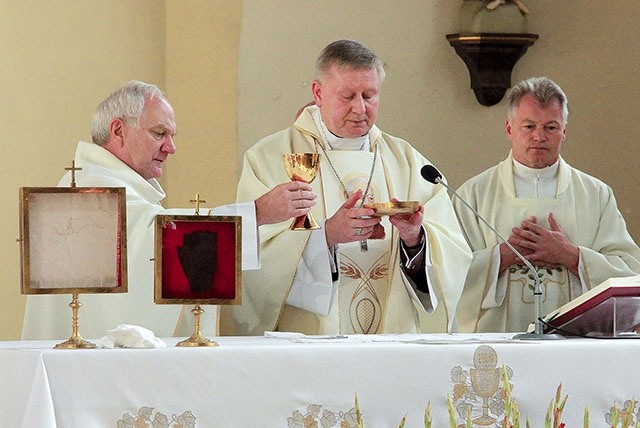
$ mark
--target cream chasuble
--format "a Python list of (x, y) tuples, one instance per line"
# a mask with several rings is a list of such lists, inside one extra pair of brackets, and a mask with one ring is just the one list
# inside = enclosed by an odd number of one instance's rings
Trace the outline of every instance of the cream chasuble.
[(539, 268), (536, 273), (529, 272), (527, 268), (517, 265), (510, 266), (502, 275), (497, 276), (499, 260), (496, 246), (502, 242), (491, 230), (478, 220), (472, 212), (455, 199), (456, 212), (473, 252), (473, 260), (469, 270), (457, 314), (459, 330), (465, 332), (522, 332), (535, 319), (532, 289), (534, 273), (541, 279), (543, 298), (543, 314), (550, 312), (591, 288), (612, 277), (631, 276), (640, 272), (640, 250), (626, 230), (626, 225), (618, 209), (611, 189), (599, 180), (571, 167), (560, 157), (555, 198), (516, 198), (511, 154), (506, 160), (464, 183), (457, 192), (507, 238), (511, 235), (511, 229), (530, 216), (535, 216), (538, 224), (549, 229), (548, 216), (551, 211), (567, 237), (580, 249), (579, 278), (569, 273), (565, 267), (551, 269)]
[[(427, 259), (433, 271), (433, 278), (429, 278), (429, 294), (424, 296), (432, 303), (425, 305), (401, 270), (399, 250), (400, 245), (397, 231), (383, 218), (386, 234), (385, 240), (367, 240), (369, 252), (361, 254), (359, 243), (339, 244), (337, 250), (339, 281), (334, 301), (327, 315), (288, 304), (290, 292), (296, 294), (296, 301), (302, 301), (305, 287), (294, 287), (294, 279), (307, 278), (299, 272), (300, 266), (322, 274), (327, 290), (331, 289), (330, 251), (325, 247), (323, 251), (307, 251), (308, 246), (321, 231), (303, 232), (287, 230), (291, 221), (260, 227), (262, 267), (260, 271), (243, 273), (243, 304), (230, 308), (233, 317), (224, 334), (261, 334), (268, 330), (297, 331), (309, 334), (336, 334), (340, 332), (398, 333), (405, 332), (445, 332), (453, 329), (453, 318), (471, 256), (458, 224), (446, 189), (425, 182), (420, 175), (421, 166), (431, 163), (405, 141), (381, 132), (375, 125), (369, 132), (371, 148), (378, 148), (377, 160), (371, 187), (377, 202), (385, 202), (394, 197), (400, 200), (418, 200), (425, 208), (423, 224), (428, 242)], [(324, 156), (319, 145), (323, 139), (312, 116), (318, 107), (313, 106), (305, 109), (293, 126), (263, 139), (246, 152), (236, 201), (252, 200), (278, 184), (289, 180), (282, 164), (282, 153), (317, 152)], [(374, 154), (365, 144), (362, 150), (326, 150), (344, 184), (350, 188), (366, 187)], [(332, 216), (345, 199), (343, 190), (326, 160), (321, 158), (320, 175), (311, 183), (319, 199), (311, 212), (319, 223)], [(310, 293), (310, 299), (318, 299), (316, 294)]]
[[(508, 311), (507, 325), (525, 325), (529, 319), (535, 320), (535, 304), (533, 294), (535, 283), (533, 275), (537, 275), (541, 285), (543, 307), (557, 304), (571, 300), (584, 292), (581, 280), (562, 266), (551, 268), (538, 267), (534, 274), (523, 263), (510, 266), (503, 274), (504, 280), (492, 280), (498, 287), (488, 293), (481, 307), (488, 308), (498, 306), (503, 302), (507, 290), (517, 290), (519, 286), (522, 293), (509, 293), (510, 301), (505, 303), (508, 307), (517, 309)], [(537, 224), (549, 230), (548, 213), (552, 212), (556, 218), (563, 218), (566, 225), (564, 232), (575, 236), (577, 221), (575, 211), (554, 197), (557, 193), (559, 161), (546, 168), (534, 169), (513, 161), (514, 190), (517, 196), (512, 205), (512, 224), (516, 225), (523, 219), (535, 216)], [(497, 267), (500, 262), (499, 247), (494, 252), (494, 261)], [(580, 269), (583, 278), (585, 269)]]

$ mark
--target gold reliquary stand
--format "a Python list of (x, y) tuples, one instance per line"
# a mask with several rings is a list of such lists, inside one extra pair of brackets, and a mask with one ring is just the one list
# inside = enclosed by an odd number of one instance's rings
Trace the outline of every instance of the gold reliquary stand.
[[(58, 187), (20, 188), (20, 231), (21, 261), (21, 293), (29, 295), (52, 294), (72, 294), (72, 299), (68, 306), (72, 309), (72, 334), (68, 340), (56, 345), (56, 349), (91, 349), (97, 346), (83, 339), (80, 334), (79, 310), (82, 305), (79, 300), (79, 293), (127, 293), (126, 209), (125, 188), (76, 187), (75, 172), (82, 169), (73, 165), (65, 170), (70, 171), (71, 184), (69, 188)], [(75, 263), (88, 257), (100, 257), (101, 263)]]
[(196, 305), (191, 311), (194, 316), (194, 327), (193, 334), (188, 338), (184, 340), (177, 343), (176, 346), (183, 347), (190, 347), (213, 346), (218, 346), (218, 343), (205, 337), (201, 332), (200, 324), (200, 320), (201, 316), (204, 312), (200, 305)]
[[(195, 215), (157, 215), (155, 225), (155, 246), (154, 257), (155, 267), (154, 298), (155, 304), (169, 304), (196, 305), (191, 311), (194, 318), (193, 334), (175, 345), (182, 347), (218, 347), (218, 343), (204, 336), (201, 330), (202, 316), (205, 311), (201, 305), (241, 304), (241, 216), (229, 216), (200, 215), (200, 204), (205, 203), (196, 192), (196, 199), (189, 201), (195, 204)], [(218, 335), (219, 310), (217, 311), (215, 325), (215, 334)]]
[(69, 306), (72, 310), (72, 334), (68, 340), (55, 345), (55, 349), (91, 349), (97, 347), (94, 343), (84, 340), (79, 333), (79, 320), (78, 313), (79, 309), (82, 305), (79, 301), (78, 294), (72, 294), (72, 300), (69, 304)]

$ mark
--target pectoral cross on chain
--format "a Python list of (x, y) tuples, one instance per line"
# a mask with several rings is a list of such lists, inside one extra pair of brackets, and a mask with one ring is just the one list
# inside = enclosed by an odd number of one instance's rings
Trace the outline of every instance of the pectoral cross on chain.
[(66, 167), (65, 170), (67, 171), (71, 171), (71, 178), (70, 187), (74, 188), (75, 186), (76, 188), (75, 175), (75, 171), (78, 171), (84, 169), (79, 167), (75, 167), (75, 160), (72, 160), (71, 167)]
[(195, 197), (196, 198), (189, 201), (191, 203), (195, 203), (196, 207), (195, 208), (195, 215), (199, 215), (200, 203), (206, 203), (206, 200), (201, 200), (199, 194), (200, 193), (196, 193)]

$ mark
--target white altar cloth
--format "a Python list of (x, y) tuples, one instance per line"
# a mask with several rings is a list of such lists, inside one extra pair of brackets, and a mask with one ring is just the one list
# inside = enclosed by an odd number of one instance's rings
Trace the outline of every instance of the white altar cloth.
[[(480, 369), (502, 372), (503, 365), (511, 376), (512, 396), (517, 402), (523, 420), (528, 417), (532, 427), (543, 427), (547, 408), (555, 395), (558, 385), (562, 382), (562, 397), (569, 395), (562, 419), (570, 428), (583, 427), (584, 407), (588, 406), (592, 428), (607, 426), (604, 419), (614, 403), (620, 408), (627, 399), (640, 398), (640, 341), (633, 339), (600, 340), (594, 339), (569, 339), (557, 341), (515, 341), (508, 335), (397, 335), (324, 337), (274, 333), (265, 337), (214, 337), (221, 346), (213, 348), (176, 348), (177, 338), (163, 339), (171, 346), (157, 349), (53, 350), (54, 341), (0, 342), (1, 426), (40, 428), (132, 427), (136, 417), (140, 426), (174, 427), (180, 422), (183, 427), (217, 428), (304, 427), (304, 421), (316, 421), (317, 426), (336, 426), (353, 420), (356, 393), (366, 428), (395, 428), (406, 414), (406, 428), (422, 428), (425, 408), (429, 401), (434, 428), (449, 427), (447, 396), (457, 409), (472, 408), (473, 418), (481, 416), (483, 400), (471, 381), (471, 372)], [(499, 392), (487, 398), (489, 417), (500, 418)], [(457, 423), (464, 423), (464, 419), (457, 414)]]

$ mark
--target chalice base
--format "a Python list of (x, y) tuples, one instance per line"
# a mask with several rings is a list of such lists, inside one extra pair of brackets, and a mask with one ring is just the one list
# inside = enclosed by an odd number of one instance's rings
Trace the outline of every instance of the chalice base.
[(303, 230), (312, 230), (321, 229), (317, 223), (310, 212), (307, 215), (296, 217), (290, 226), (290, 230), (294, 230), (298, 231)]
[(179, 342), (175, 345), (178, 347), (212, 347), (219, 346), (218, 343), (205, 337), (205, 336), (199, 334), (195, 334), (188, 338)]
[(79, 309), (82, 305), (79, 300), (77, 293), (72, 293), (72, 300), (68, 305), (72, 310), (72, 334), (67, 341), (58, 344), (53, 347), (56, 349), (95, 349), (97, 344), (84, 340), (79, 333), (79, 317), (78, 315)]
[(212, 347), (219, 346), (217, 342), (209, 339), (201, 334), (200, 324), (200, 320), (201, 316), (204, 311), (200, 305), (196, 305), (191, 311), (194, 315), (194, 327), (192, 335), (188, 338), (182, 341), (178, 342), (175, 346), (180, 347)]
[(92, 349), (96, 348), (96, 344), (85, 340), (80, 337), (71, 337), (66, 341), (58, 344), (53, 347), (56, 349)]
[(473, 420), (473, 424), (483, 426), (489, 426), (495, 423), (496, 422), (496, 418), (487, 415), (483, 415)]

